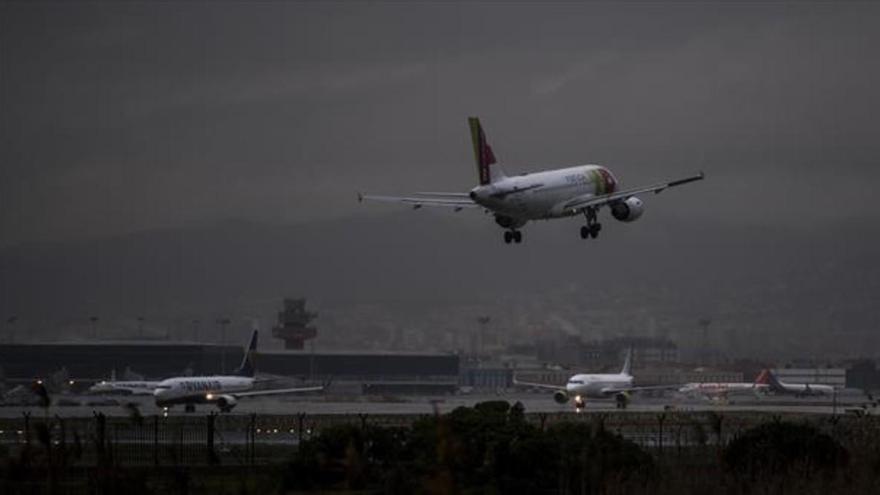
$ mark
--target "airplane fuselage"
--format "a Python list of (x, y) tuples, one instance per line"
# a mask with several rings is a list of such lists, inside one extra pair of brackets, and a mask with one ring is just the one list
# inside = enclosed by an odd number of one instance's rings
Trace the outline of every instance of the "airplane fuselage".
[(590, 398), (609, 398), (614, 392), (608, 392), (632, 387), (633, 377), (627, 374), (579, 374), (571, 377), (566, 384), (565, 389), (566, 393), (571, 397)]
[(686, 384), (679, 389), (679, 392), (688, 394), (693, 393), (698, 393), (706, 395), (721, 395), (728, 394), (732, 392), (744, 392), (763, 391), (769, 388), (766, 384), (742, 382), (697, 382)]
[(579, 212), (563, 206), (573, 198), (584, 198), (612, 193), (618, 190), (618, 182), (607, 168), (596, 165), (584, 165), (572, 167), (506, 177), (495, 182), (473, 188), (470, 193), (471, 200), (498, 214), (522, 221), (556, 218), (571, 216)]
[(777, 393), (790, 394), (797, 396), (814, 396), (831, 395), (835, 392), (833, 386), (822, 384), (787, 383), (779, 381), (778, 384)]
[(158, 384), (154, 393), (156, 405), (160, 407), (166, 407), (177, 404), (185, 404), (208, 403), (214, 402), (218, 397), (227, 394), (250, 391), (254, 386), (254, 378), (230, 375), (229, 376), (178, 377), (165, 380)]

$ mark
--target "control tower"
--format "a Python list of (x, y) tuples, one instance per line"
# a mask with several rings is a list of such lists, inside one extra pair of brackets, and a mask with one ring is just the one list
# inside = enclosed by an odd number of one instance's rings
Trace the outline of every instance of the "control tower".
[(273, 337), (281, 339), (285, 342), (285, 349), (302, 350), (306, 340), (315, 338), (317, 334), (317, 329), (308, 325), (317, 317), (317, 313), (307, 311), (305, 307), (306, 301), (304, 298), (298, 299), (286, 298), (284, 301), (284, 309), (278, 313), (278, 321), (272, 332)]

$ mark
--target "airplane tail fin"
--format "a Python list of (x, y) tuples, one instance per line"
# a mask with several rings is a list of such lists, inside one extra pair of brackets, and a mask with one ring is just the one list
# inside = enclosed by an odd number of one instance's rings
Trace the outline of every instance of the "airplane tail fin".
[(769, 370), (765, 370), (766, 374), (767, 384), (772, 388), (778, 390), (784, 389), (782, 382), (778, 378), (773, 372)]
[(469, 117), (468, 119), (474, 151), (475, 160), (477, 166), (480, 185), (486, 185), (506, 177), (498, 164), (497, 165), (495, 156), (486, 138), (478, 117)]
[(630, 375), (631, 373), (632, 362), (633, 354), (633, 350), (632, 346), (628, 348), (624, 364), (620, 374), (626, 375)]
[(768, 369), (763, 369), (755, 379), (754, 384), (759, 385), (770, 385), (771, 381), (770, 376), (771, 374)]
[(254, 377), (256, 369), (255, 362), (258, 338), (258, 330), (254, 329), (248, 346), (245, 351), (245, 355), (239, 368), (236, 370), (235, 374), (239, 376)]

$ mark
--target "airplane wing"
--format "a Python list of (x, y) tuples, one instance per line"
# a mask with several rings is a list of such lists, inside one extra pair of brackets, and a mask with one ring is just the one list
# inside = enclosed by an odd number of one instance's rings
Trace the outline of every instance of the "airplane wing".
[(567, 202), (563, 205), (563, 209), (577, 211), (585, 208), (602, 206), (617, 201), (622, 200), (634, 195), (648, 192), (652, 192), (658, 194), (668, 188), (677, 186), (704, 179), (704, 175), (701, 171), (699, 174), (675, 180), (642, 187), (629, 189), (602, 195), (587, 195), (575, 197)]
[(479, 208), (482, 207), (470, 199), (466, 193), (451, 193), (430, 192), (426, 193), (418, 193), (408, 196), (365, 195), (358, 192), (358, 202), (366, 200), (372, 201), (402, 203), (412, 205), (414, 209), (418, 209), (423, 206), (452, 208), (456, 211), (466, 208)]
[(566, 390), (565, 386), (561, 386), (541, 383), (529, 382), (520, 381), (514, 375), (513, 380), (513, 384), (515, 385), (533, 387), (546, 389), (553, 390)]
[(624, 387), (619, 388), (611, 387), (602, 389), (602, 393), (605, 395), (613, 395), (619, 393), (624, 393), (639, 392), (661, 390), (677, 389), (681, 387), (681, 384), (672, 384), (668, 385), (648, 386)]
[[(325, 386), (314, 386), (310, 387), (301, 387), (277, 389), (268, 389), (227, 394), (237, 398), (274, 395), (299, 393), (315, 392), (324, 390)], [(224, 394), (216, 394), (220, 396)]]
[(105, 393), (119, 393), (135, 395), (152, 395), (155, 389), (160, 382), (156, 381), (132, 382), (112, 382), (104, 381), (92, 385), (88, 390), (89, 393), (100, 394)]
[(415, 195), (418, 196), (426, 196), (446, 198), (469, 198), (469, 193), (449, 192), (416, 192)]

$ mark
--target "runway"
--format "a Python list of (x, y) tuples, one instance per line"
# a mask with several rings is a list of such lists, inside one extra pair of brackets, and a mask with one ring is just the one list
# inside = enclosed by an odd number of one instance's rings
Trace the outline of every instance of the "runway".
[[(429, 397), (374, 398), (362, 397), (267, 397), (244, 400), (228, 415), (295, 415), (303, 413), (310, 415), (423, 415), (449, 412), (458, 407), (471, 407), (480, 402), (499, 400), (522, 403), (527, 413), (575, 413), (572, 404), (557, 404), (550, 395), (530, 393), (513, 393), (509, 394), (477, 394)], [(725, 402), (713, 402), (698, 399), (660, 398), (634, 398), (625, 411), (633, 412), (692, 411), (747, 412), (826, 414), (843, 413), (854, 408), (861, 408), (868, 402), (864, 396), (853, 394), (840, 396), (835, 403), (830, 398), (752, 397)], [(141, 415), (161, 414), (165, 412), (153, 403), (152, 397), (134, 396), (97, 399), (93, 396), (65, 397), (46, 409), (35, 406), (0, 406), (0, 418), (20, 417), (26, 412), (37, 418), (44, 415), (66, 417), (90, 417), (97, 412), (111, 417), (132, 415), (134, 409), (127, 404), (134, 404)], [(621, 412), (612, 400), (593, 400), (587, 402), (584, 412)], [(213, 406), (199, 405), (194, 413), (186, 413), (181, 406), (170, 409), (167, 413), (172, 416), (202, 414), (217, 411)], [(875, 412), (873, 406), (865, 409), (868, 414)]]

